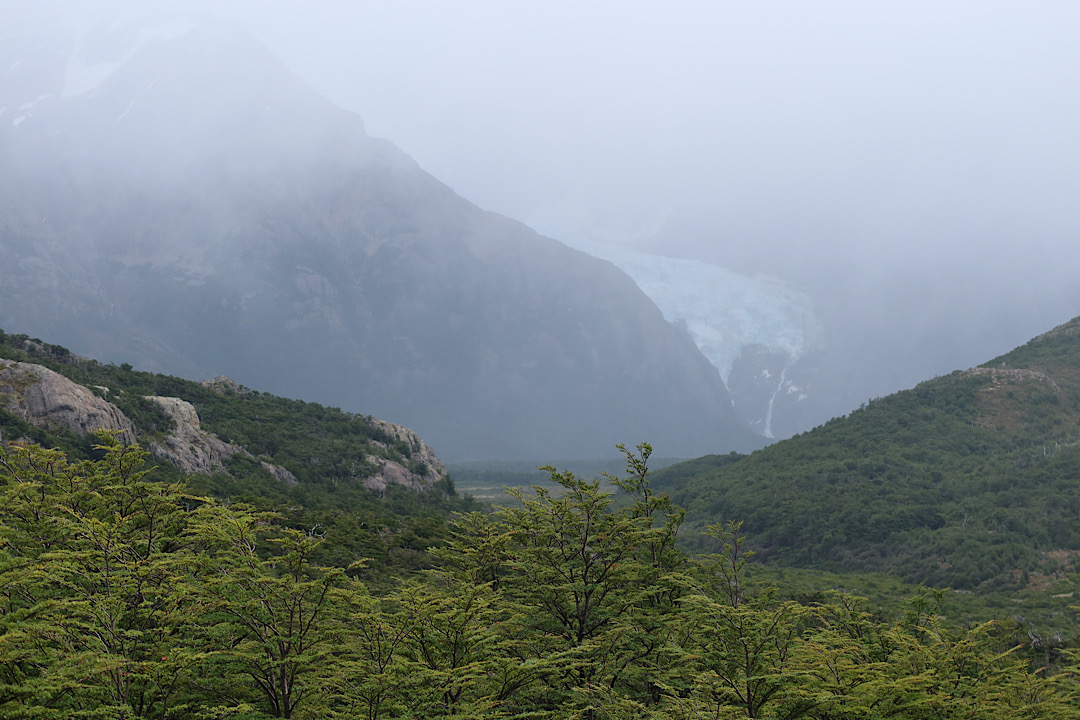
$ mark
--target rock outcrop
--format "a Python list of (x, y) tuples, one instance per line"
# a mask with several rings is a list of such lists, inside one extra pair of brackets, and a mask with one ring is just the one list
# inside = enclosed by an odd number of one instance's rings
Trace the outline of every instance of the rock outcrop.
[(1040, 371), (1017, 368), (1006, 368), (979, 367), (966, 370), (967, 375), (980, 375), (989, 376), (995, 384), (1005, 381), (1012, 381), (1033, 380), (1046, 383), (1057, 392), (1061, 391), (1056, 382), (1045, 373)]
[[(364, 480), (365, 487), (383, 493), (388, 485), (397, 484), (422, 492), (430, 488), (435, 482), (446, 477), (446, 466), (412, 429), (373, 418), (373, 424), (388, 435), (396, 443), (402, 443), (406, 446), (412, 470), (393, 460), (377, 456), (368, 458), (379, 467), (378, 473)], [(375, 441), (374, 445), (384, 447), (388, 445)]]
[(202, 385), (216, 392), (221, 395), (232, 394), (243, 394), (249, 391), (234, 380), (224, 375), (221, 375), (208, 380), (202, 381)]
[(281, 466), (272, 464), (265, 461), (260, 461), (260, 465), (274, 476), (278, 480), (283, 483), (290, 486), (295, 486), (299, 485), (299, 480), (287, 469)]
[[(224, 461), (236, 454), (252, 457), (250, 453), (238, 446), (224, 441), (213, 434), (203, 430), (196, 409), (191, 403), (176, 397), (148, 396), (147, 399), (156, 403), (174, 420), (175, 430), (167, 436), (162, 443), (150, 442), (149, 449), (153, 458), (171, 463), (186, 473), (197, 474), (209, 474), (219, 471), (226, 471)], [(287, 468), (260, 460), (260, 465), (280, 481), (291, 486), (299, 485), (299, 481)], [(202, 383), (221, 392), (247, 392), (243, 388), (230, 379), (222, 376)]]
[(179, 398), (158, 396), (146, 397), (160, 406), (174, 421), (175, 427), (162, 443), (150, 442), (149, 449), (154, 458), (169, 462), (187, 473), (209, 474), (224, 469), (223, 461), (238, 453), (247, 453), (243, 449), (202, 430), (195, 407), (190, 403)]
[(116, 407), (84, 387), (41, 365), (0, 359), (0, 402), (8, 411), (20, 416), (28, 422), (39, 427), (50, 428), (64, 427), (82, 436), (100, 429), (112, 430), (118, 433), (118, 439), (125, 444), (135, 443), (134, 427), (128, 418)]

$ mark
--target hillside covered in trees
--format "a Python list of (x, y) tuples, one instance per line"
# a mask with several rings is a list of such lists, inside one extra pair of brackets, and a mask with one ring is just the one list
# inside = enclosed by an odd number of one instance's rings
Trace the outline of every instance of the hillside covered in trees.
[(717, 518), (744, 519), (748, 543), (758, 551), (758, 559), (779, 565), (839, 571), (887, 571), (913, 583), (981, 592), (1038, 588), (1050, 595), (1063, 593), (1080, 554), (1080, 321), (1075, 319), (982, 366), (927, 381), (910, 390), (877, 399), (844, 417), (748, 456), (711, 456), (661, 470), (655, 482), (688, 508), (690, 524), (701, 527)]
[(285, 526), (272, 514), (194, 496), (183, 484), (151, 481), (140, 466), (145, 453), (105, 435), (99, 461), (68, 462), (58, 451), (15, 445), (0, 458), (0, 717), (99, 718), (602, 718), (1068, 718), (1076, 715), (1074, 676), (1058, 667), (1035, 667), (1009, 644), (1010, 628), (990, 623), (951, 629), (939, 621), (932, 593), (914, 597), (903, 616), (883, 620), (855, 598), (839, 595), (817, 603), (797, 603), (743, 581), (745, 557), (738, 523), (708, 529), (718, 552), (692, 561), (674, 543), (684, 513), (647, 484), (647, 445), (628, 455), (628, 474), (615, 482), (630, 500), (621, 510), (594, 484), (551, 470), (563, 493), (521, 492), (519, 507), (459, 516), (452, 541), (434, 553), (439, 567), (405, 578), (379, 593), (362, 580), (362, 562), (339, 568), (315, 562), (321, 534)]
[[(133, 439), (145, 448), (168, 446), (169, 435), (176, 432), (176, 422), (152, 397), (173, 397), (190, 404), (197, 412), (202, 430), (237, 450), (205, 472), (186, 475), (168, 459), (157, 460), (151, 476), (163, 482), (186, 481), (193, 491), (228, 503), (243, 502), (284, 513), (292, 525), (331, 533), (335, 542), (320, 551), (334, 553), (333, 561), (342, 565), (364, 557), (372, 560), (369, 573), (390, 572), (425, 564), (427, 547), (440, 544), (447, 536), (446, 519), (451, 511), (476, 509), (472, 500), (458, 495), (445, 471), (432, 466), (440, 462), (408, 431), (377, 419), (233, 385), (196, 382), (81, 357), (66, 349), (34, 338), (0, 331), (0, 358), (48, 368), (109, 401), (131, 422)], [(98, 439), (48, 420), (36, 423), (5, 403), (4, 382), (0, 379), (0, 440), (22, 439), (63, 451), (74, 460), (99, 459), (101, 454), (92, 449)], [(387, 473), (407, 482), (385, 482)], [(399, 472), (382, 473), (388, 465)]]
[[(37, 339), (0, 333), (7, 389), (17, 397), (29, 381), (9, 374), (15, 363), (55, 371), (112, 404), (131, 426), (90, 437), (52, 422), (33, 422), (9, 399), (0, 417), (0, 717), (251, 718), (702, 718), (1067, 718), (1078, 712), (1071, 562), (1075, 528), (1073, 449), (1080, 420), (1080, 321), (1073, 321), (980, 368), (935, 379), (755, 454), (708, 456), (648, 473), (649, 445), (626, 453), (626, 473), (590, 481), (550, 467), (544, 484), (511, 491), (513, 501), (495, 509), (460, 495), (420, 441), (376, 419), (253, 391), (219, 380), (202, 384), (89, 360)], [(237, 448), (211, 472), (187, 473), (158, 455), (180, 432), (162, 397), (189, 403), (215, 441)], [(429, 482), (372, 484), (387, 462)], [(925, 590), (881, 575), (960, 591)]]

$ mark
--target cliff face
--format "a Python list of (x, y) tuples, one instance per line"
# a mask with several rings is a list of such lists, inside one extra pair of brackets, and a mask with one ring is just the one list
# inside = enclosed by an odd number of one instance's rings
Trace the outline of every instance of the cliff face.
[(650, 441), (662, 455), (692, 455), (758, 448), (762, 441), (738, 423), (723, 381), (683, 330), (670, 324), (631, 279), (613, 266), (541, 236), (518, 222), (479, 209), (426, 173), (392, 144), (367, 136), (359, 119), (316, 95), (250, 39), (203, 26), (181, 36), (116, 54), (126, 61), (91, 92), (65, 97), (58, 89), (42, 88), (17, 126), (0, 122), (0, 299), (0, 326), (44, 334), (87, 355), (189, 377), (228, 374), (248, 386), (372, 415), (413, 428), (445, 458), (573, 458), (614, 454), (614, 444)]

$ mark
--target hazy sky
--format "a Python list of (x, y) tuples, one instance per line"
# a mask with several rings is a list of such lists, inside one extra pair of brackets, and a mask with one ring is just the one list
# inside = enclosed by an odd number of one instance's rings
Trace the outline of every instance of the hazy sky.
[[(904, 362), (880, 384), (891, 390), (933, 373), (974, 364), (1080, 312), (1080, 52), (1080, 2), (819, 1), (815, 2), (527, 2), (492, 1), (410, 2), (221, 0), (203, 5), (241, 20), (299, 75), (337, 103), (362, 115), (370, 134), (390, 139), (436, 176), (479, 205), (523, 220), (556, 237), (584, 237), (723, 264), (742, 272), (775, 274), (808, 290), (821, 304), (828, 334), (844, 348), (868, 341), (870, 327), (880, 333), (879, 357), (937, 352), (933, 360)], [(60, 6), (51, 3), (0, 0), (11, 10)], [(79, 2), (80, 13), (119, 3)]]
[(905, 386), (929, 374), (981, 362), (1080, 312), (1080, 33), (1080, 3), (934, 2), (542, 2), (317, 3), (292, 12), (286, 24), (269, 12), (251, 16), (252, 28), (318, 89), (363, 116), (370, 133), (392, 139), (430, 171), (479, 205), (514, 216), (554, 235), (583, 235), (789, 278), (818, 296), (831, 336), (844, 347), (860, 347), (867, 327), (906, 337), (882, 337), (885, 348), (867, 353), (871, 359), (938, 353), (934, 359), (913, 358), (880, 382), (883, 390)]
[(890, 228), (954, 225), (976, 232), (1006, 224), (1075, 227), (1073, 200), (1080, 195), (1080, 3), (1052, 3), (936, 2), (761, 2), (757, 3), (511, 2), (276, 3), (241, 3), (251, 28), (319, 90), (363, 116), (371, 133), (392, 139), (436, 175), (478, 204), (526, 220), (644, 241), (673, 215), (708, 215), (731, 222), (728, 237), (687, 238), (688, 244), (738, 244), (744, 235), (783, 233), (788, 244), (803, 233), (853, 246), (905, 243), (914, 251), (942, 250), (938, 237), (890, 237)]

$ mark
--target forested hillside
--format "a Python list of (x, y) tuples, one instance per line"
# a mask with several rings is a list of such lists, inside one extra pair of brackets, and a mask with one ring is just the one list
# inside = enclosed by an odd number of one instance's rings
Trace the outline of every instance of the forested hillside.
[[(545, 484), (512, 491), (516, 501), (495, 509), (458, 496), (438, 461), (415, 435), (372, 418), (253, 391), (221, 378), (202, 384), (97, 362), (25, 335), (0, 334), (0, 434), (0, 717), (256, 718), (816, 718), (1072, 718), (1080, 709), (1069, 649), (1076, 643), (1070, 558), (1077, 552), (1074, 453), (1080, 420), (1080, 324), (1077, 319), (980, 368), (929, 381), (751, 456), (709, 456), (649, 474), (649, 445), (626, 453), (626, 473), (590, 482), (549, 467)], [(119, 418), (113, 431), (92, 437), (29, 413), (31, 389), (51, 369), (109, 401)], [(186, 473), (166, 459), (182, 454), (180, 419), (166, 399), (196, 409), (203, 436), (231, 449), (212, 472)], [(907, 580), (962, 589), (968, 596), (882, 581), (881, 570)], [(875, 604), (830, 587), (871, 589)]]
[(0, 456), (0, 716), (43, 718), (617, 718), (887, 718), (1060, 719), (1076, 717), (1075, 680), (1062, 666), (1034, 662), (1009, 641), (1015, 630), (1006, 623), (951, 628), (941, 623), (932, 593), (917, 596), (902, 615), (884, 619), (855, 598), (838, 595), (821, 602), (796, 603), (744, 580), (744, 545), (737, 524), (710, 528), (718, 552), (694, 561), (675, 546), (683, 511), (649, 488), (646, 445), (628, 455), (628, 474), (614, 481), (630, 502), (616, 510), (609, 495), (568, 473), (550, 472), (562, 494), (520, 493), (520, 507), (460, 516), (451, 542), (433, 555), (440, 565), (380, 591), (363, 580), (363, 562), (341, 567), (317, 562), (322, 532), (285, 528), (274, 516), (241, 504), (225, 505), (194, 496), (183, 484), (150, 481), (141, 468), (142, 452), (104, 436), (100, 461), (71, 463), (56, 451), (16, 446)]
[[(428, 465), (439, 461), (412, 434), (388, 423), (313, 403), (287, 399), (222, 382), (204, 384), (79, 357), (67, 349), (32, 338), (0, 331), (0, 358), (46, 367), (86, 387), (114, 405), (134, 424), (135, 439), (145, 447), (165, 447), (176, 423), (151, 397), (173, 397), (193, 404), (203, 429), (240, 451), (225, 458), (210, 472), (185, 475), (168, 460), (158, 460), (150, 477), (171, 483), (184, 479), (195, 493), (213, 496), (224, 502), (244, 502), (285, 513), (289, 525), (333, 534), (333, 558), (323, 558), (343, 565), (360, 558), (372, 558), (371, 572), (396, 572), (424, 564), (427, 547), (440, 544), (446, 535), (446, 519), (451, 511), (477, 507), (470, 499), (458, 496), (448, 475)], [(72, 459), (96, 459), (95, 436), (78, 433), (54, 422), (33, 423), (6, 403), (0, 386), (0, 440), (24, 439), (66, 452)]]
[(656, 482), (687, 507), (692, 524), (699, 526), (720, 520), (743, 519), (749, 544), (758, 551), (758, 559), (777, 564), (835, 570), (890, 571), (911, 582), (972, 590), (1037, 586), (1049, 590), (1075, 568), (1080, 548), (1080, 325), (1078, 318), (981, 367), (926, 381), (913, 389), (871, 401), (845, 417), (745, 457), (736, 455), (707, 458), (659, 472)]

